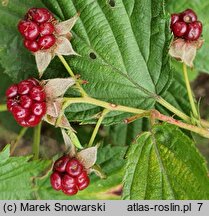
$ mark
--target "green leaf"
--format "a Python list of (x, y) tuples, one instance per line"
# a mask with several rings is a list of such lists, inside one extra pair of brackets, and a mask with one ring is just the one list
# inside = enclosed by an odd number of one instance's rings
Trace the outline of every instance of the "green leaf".
[(186, 9), (189, 8), (193, 9), (197, 14), (198, 15), (198, 19), (203, 23), (203, 35), (204, 43), (202, 47), (198, 50), (195, 62), (194, 61), (196, 70), (209, 73), (209, 63), (208, 65), (209, 59), (208, 53), (209, 47), (209, 21), (208, 16), (205, 15), (208, 14), (209, 6), (209, 2), (204, 0), (186, 1), (188, 0), (170, 0), (168, 1), (166, 0), (166, 6), (167, 10), (171, 13), (177, 13), (181, 12)]
[(127, 154), (127, 162), (125, 168), (123, 199), (170, 199), (209, 199), (209, 194), (208, 190), (209, 184), (209, 180), (207, 174), (206, 162), (199, 153), (193, 142), (184, 134), (177, 127), (166, 124), (155, 125), (151, 131), (141, 134), (137, 139), (130, 147)]
[(9, 157), (10, 153), (9, 152), (10, 145), (7, 145), (0, 154), (0, 182), (1, 180), (0, 189), (0, 200), (5, 200), (30, 199), (34, 199), (34, 191), (33, 178), (39, 175), (45, 169), (50, 165), (50, 161), (35, 161), (29, 162), (30, 156), (22, 157)]
[[(86, 91), (93, 97), (111, 102), (145, 109), (153, 107), (156, 95), (164, 92), (170, 82), (170, 69), (167, 52), (170, 37), (169, 33), (168, 22), (163, 12), (163, 6), (157, 1), (150, 1), (146, 2), (138, 1), (129, 1), (125, 3), (121, 0), (115, 1), (116, 5), (113, 9), (106, 1), (88, 1), (86, 0), (81, 3), (77, 1), (69, 1), (61, 0), (59, 5), (66, 19), (70, 18), (78, 11), (81, 13), (80, 18), (73, 29), (74, 37), (72, 43), (76, 50), (82, 57), (66, 58), (73, 69), (73, 70), (82, 75), (82, 79), (88, 79), (89, 83), (86, 87)], [(96, 60), (91, 58), (92, 54), (96, 56)], [(70, 108), (67, 113), (71, 111)], [(143, 16), (143, 22), (141, 21)]]
[(119, 192), (121, 192), (122, 186), (122, 181), (124, 161), (123, 159), (126, 149), (125, 147), (112, 147), (109, 145), (101, 149), (99, 149), (98, 153), (97, 164), (99, 164), (107, 175), (107, 179), (100, 179), (93, 174), (90, 177), (91, 182), (89, 186), (83, 191), (78, 192), (78, 194), (72, 197), (67, 196), (60, 191), (59, 192), (52, 189), (51, 184), (50, 186), (49, 176), (43, 179), (37, 179), (36, 183), (38, 188), (37, 192), (37, 196), (41, 199), (51, 199), (52, 197), (57, 200), (62, 199), (116, 199), (120, 199)]

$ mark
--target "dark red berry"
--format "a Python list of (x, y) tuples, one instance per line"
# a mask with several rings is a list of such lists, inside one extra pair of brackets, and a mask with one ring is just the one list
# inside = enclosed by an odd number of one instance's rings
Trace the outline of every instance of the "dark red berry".
[(32, 19), (34, 21), (38, 23), (42, 23), (46, 22), (51, 18), (51, 14), (50, 13), (46, 8), (32, 8), (28, 11), (27, 15), (28, 19)]
[(42, 49), (48, 49), (54, 45), (56, 41), (56, 39), (54, 35), (47, 35), (40, 37), (38, 40), (38, 44), (41, 50)]
[(24, 80), (25, 81), (20, 82), (18, 85), (18, 94), (23, 95), (24, 95), (28, 94), (32, 86), (33, 86), (32, 83)]
[(39, 49), (38, 43), (36, 41), (24, 40), (24, 45), (26, 48), (32, 52), (37, 52)]
[(74, 188), (75, 187), (77, 183), (76, 184), (76, 179), (75, 178), (70, 176), (67, 174), (65, 174), (62, 179), (62, 187), (63, 189), (67, 189)]
[(33, 41), (34, 40), (39, 36), (39, 28), (37, 24), (35, 22), (22, 20), (22, 21), (19, 22), (18, 27), (19, 31), (25, 38), (25, 39)]
[(30, 79), (27, 79), (27, 81), (32, 83), (34, 86), (38, 86), (39, 84), (39, 83), (36, 79), (32, 78), (28, 78)]
[(30, 108), (33, 103), (32, 99), (27, 95), (22, 95), (20, 98), (20, 105), (24, 108), (28, 108), (26, 109)]
[(45, 23), (40, 24), (39, 29), (39, 31), (40, 35), (44, 36), (45, 35), (52, 35), (55, 29), (53, 24), (49, 22)]
[(52, 186), (55, 190), (61, 190), (62, 188), (61, 181), (62, 183), (61, 176), (58, 172), (53, 172), (50, 177), (50, 181)]
[(198, 21), (188, 24), (187, 31), (185, 35), (185, 37), (188, 41), (189, 40), (193, 41), (198, 40), (201, 35), (202, 31), (202, 23), (199, 21)]
[(7, 89), (6, 94), (7, 98), (12, 98), (16, 96), (17, 96), (18, 90), (18, 88), (16, 84), (15, 84), (13, 85), (12, 85)]
[(82, 170), (83, 170), (83, 166), (81, 165), (77, 159), (73, 159), (71, 160), (67, 163), (66, 170), (67, 173), (72, 176), (75, 177), (81, 174)]
[(177, 22), (173, 24), (172, 29), (173, 33), (175, 37), (180, 37), (184, 36), (185, 32), (186, 34), (187, 28), (187, 24), (183, 22)]
[(69, 160), (69, 157), (67, 156), (62, 156), (62, 157), (55, 161), (54, 165), (54, 169), (59, 172), (65, 172), (66, 166)]
[(20, 119), (25, 119), (29, 114), (29, 110), (28, 109), (24, 109), (24, 108), (18, 105), (17, 105), (12, 108), (12, 112), (15, 118), (15, 119), (19, 120)]
[(171, 17), (171, 28), (172, 26), (172, 25), (178, 21), (179, 21), (179, 14), (172, 14)]
[(45, 115), (46, 111), (46, 103), (44, 102), (40, 102), (42, 103), (35, 103), (31, 106), (31, 110), (34, 115), (41, 117), (44, 115)]
[(88, 175), (86, 171), (83, 171), (81, 174), (76, 177), (76, 178), (78, 185), (81, 184), (83, 184), (86, 180), (88, 177)]
[(14, 106), (18, 105), (18, 102), (14, 99), (8, 99), (7, 102), (7, 108), (11, 113), (12, 111)]
[(45, 101), (46, 97), (46, 95), (43, 88), (40, 86), (35, 86), (30, 90), (30, 94), (29, 92), (31, 99), (32, 99), (36, 101), (41, 102)]
[(79, 190), (83, 190), (88, 187), (88, 186), (90, 182), (90, 180), (88, 176), (85, 181), (83, 183), (79, 184), (78, 183), (78, 188)]
[(191, 9), (189, 9), (185, 10), (185, 11), (181, 13), (181, 17), (182, 21), (187, 22), (185, 23), (189, 23), (197, 21), (197, 16), (195, 12)]
[(75, 185), (75, 187), (67, 189), (62, 188), (63, 193), (65, 193), (67, 195), (71, 196), (77, 194), (78, 190), (78, 189)]
[(23, 127), (30, 127), (30, 126), (26, 120), (25, 119), (21, 119), (16, 121), (20, 124), (18, 125), (21, 125)]
[(27, 121), (29, 126), (32, 127), (33, 127), (39, 124), (41, 120), (41, 118), (35, 115), (31, 115), (25, 120)]

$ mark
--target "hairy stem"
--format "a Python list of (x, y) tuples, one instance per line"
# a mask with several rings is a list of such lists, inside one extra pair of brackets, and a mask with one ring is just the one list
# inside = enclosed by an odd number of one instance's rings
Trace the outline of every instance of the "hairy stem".
[(26, 132), (28, 128), (24, 127), (23, 127), (18, 135), (14, 141), (12, 142), (13, 144), (11, 148), (10, 154), (12, 155), (14, 152), (16, 148), (16, 147), (18, 144), (20, 140), (24, 135)]
[(1, 106), (0, 104), (0, 112), (8, 111), (7, 110), (7, 105), (6, 104), (2, 104)]
[(186, 86), (187, 90), (188, 96), (190, 103), (192, 111), (193, 114), (196, 119), (199, 119), (199, 117), (195, 103), (193, 95), (190, 84), (188, 76), (187, 68), (186, 64), (183, 63), (183, 72)]
[(99, 120), (98, 120), (93, 132), (89, 142), (88, 145), (88, 147), (91, 147), (93, 144), (99, 129), (103, 120), (105, 116), (109, 111), (108, 109), (104, 109), (101, 114)]
[(206, 138), (209, 138), (209, 131), (206, 129), (198, 127), (193, 125), (187, 124), (185, 123), (168, 116), (166, 116), (162, 114), (156, 110), (152, 110), (151, 113), (152, 116), (153, 114), (153, 117), (159, 120), (170, 123), (171, 124), (175, 125), (179, 127), (196, 133), (201, 135)]
[[(63, 65), (64, 65), (70, 76), (76, 79), (75, 75), (74, 74), (69, 65), (65, 59), (62, 55), (58, 55), (59, 58)], [(78, 81), (76, 81), (76, 86), (80, 92), (83, 97), (86, 96), (87, 96), (87, 94), (84, 89), (83, 89)]]
[(157, 98), (157, 102), (159, 103), (166, 108), (175, 114), (179, 117), (187, 122), (190, 122), (191, 120), (191, 118), (182, 112), (177, 109), (165, 100), (162, 98), (160, 96), (158, 100)]
[(40, 142), (41, 134), (41, 124), (43, 123), (39, 123), (34, 129), (33, 142), (32, 150), (33, 152), (33, 156), (34, 154), (33, 160), (37, 160), (39, 157)]

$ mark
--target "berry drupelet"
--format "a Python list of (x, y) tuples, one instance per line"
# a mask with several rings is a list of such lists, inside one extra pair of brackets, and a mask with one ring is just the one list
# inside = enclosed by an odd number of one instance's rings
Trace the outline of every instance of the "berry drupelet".
[(54, 26), (57, 22), (55, 18), (53, 16), (50, 11), (49, 11), (45, 8), (31, 8), (26, 14), (24, 19), (20, 21), (18, 25), (18, 29), (21, 34), (24, 38), (24, 45), (29, 51), (34, 52), (51, 48), (55, 43), (56, 42), (56, 38), (54, 34), (55, 32), (55, 28)]
[(88, 176), (87, 172), (82, 164), (75, 158), (68, 158), (70, 157), (64, 155), (56, 161), (55, 161), (53, 169), (53, 173), (51, 174), (50, 179), (52, 187), (56, 190), (61, 190), (67, 195), (76, 195), (79, 190), (83, 190), (89, 186), (90, 180)]
[(192, 10), (190, 9), (188, 9), (178, 14), (175, 14), (177, 13), (171, 15), (171, 22), (170, 26), (173, 33), (175, 37), (184, 39), (187, 41), (197, 41), (200, 37), (202, 33), (202, 23), (199, 21), (198, 20), (196, 13)]
[(46, 95), (43, 88), (36, 79), (28, 79), (24, 80), (17, 84), (15, 84), (9, 87), (6, 92), (7, 102), (7, 106), (8, 110), (12, 113), (15, 119), (21, 126), (26, 127), (33, 127), (39, 124), (43, 117), (46, 113)]

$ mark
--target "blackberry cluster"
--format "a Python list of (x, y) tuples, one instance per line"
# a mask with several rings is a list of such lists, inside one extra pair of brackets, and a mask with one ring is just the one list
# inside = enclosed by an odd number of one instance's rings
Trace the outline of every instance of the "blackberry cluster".
[(12, 113), (15, 119), (21, 126), (26, 127), (33, 127), (39, 124), (46, 112), (46, 95), (43, 88), (39, 83), (37, 80), (33, 79), (22, 80), (19, 84), (14, 84), (9, 87), (6, 92), (7, 102), (7, 106), (8, 110)]
[(50, 12), (45, 8), (31, 8), (26, 14), (24, 19), (19, 22), (18, 27), (19, 32), (21, 33), (24, 38), (24, 46), (30, 51), (35, 52), (39, 50), (43, 50), (48, 49), (54, 45), (56, 41), (56, 38), (54, 34), (55, 30), (54, 24), (55, 25), (57, 21), (56, 20), (53, 16), (51, 12)]
[(75, 158), (70, 158), (67, 156), (63, 156), (60, 158), (54, 163), (53, 172), (50, 177), (51, 184), (54, 189), (57, 190), (61, 190), (67, 195), (73, 195), (77, 194), (78, 190), (82, 190), (88, 187), (90, 180), (86, 171), (81, 163)]
[(192, 10), (190, 9), (188, 9), (178, 14), (172, 14), (171, 17), (171, 24), (170, 26), (173, 33), (175, 37), (179, 37), (189, 41), (195, 41), (199, 39), (202, 33), (202, 23), (199, 21), (198, 20), (196, 13)]

